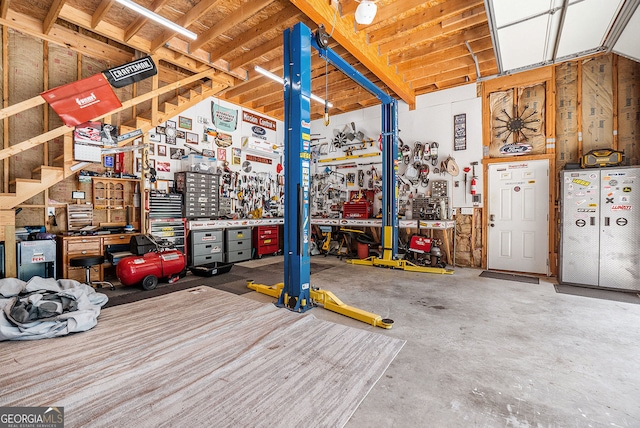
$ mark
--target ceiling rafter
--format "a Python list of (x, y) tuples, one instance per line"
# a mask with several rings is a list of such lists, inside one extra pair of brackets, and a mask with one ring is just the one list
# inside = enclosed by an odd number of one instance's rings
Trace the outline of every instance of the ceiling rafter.
[[(125, 30), (123, 40), (125, 42), (127, 42), (148, 22), (148, 18), (142, 16), (138, 16)], [(154, 0), (152, 4), (147, 8), (151, 11), (155, 13), (159, 12), (165, 4), (169, 2), (169, 0)]]
[[(176, 22), (177, 25), (187, 28), (210, 10), (216, 6), (219, 0), (214, 1), (201, 1), (194, 7), (190, 9), (180, 18)], [(161, 35), (152, 41), (150, 49), (152, 53), (154, 52), (160, 47), (173, 38), (178, 33), (171, 30), (164, 30)]]
[(91, 28), (95, 28), (98, 24), (107, 14), (113, 5), (114, 1), (112, 0), (102, 0), (102, 1), (92, 16), (91, 24)]
[(50, 7), (46, 17), (43, 22), (42, 29), (43, 34), (48, 34), (51, 30), (55, 22), (58, 17), (61, 10), (65, 3), (65, 0), (55, 0)]
[(258, 1), (249, 1), (245, 3), (225, 17), (221, 17), (217, 24), (206, 31), (198, 35), (198, 39), (192, 42), (191, 43), (191, 49), (196, 50), (202, 48), (205, 44), (241, 23), (275, 1), (276, 0), (262, 0)]
[(483, 13), (468, 17), (462, 21), (458, 21), (457, 25), (447, 26), (446, 30), (440, 23), (434, 26), (428, 27), (423, 30), (414, 32), (392, 40), (388, 42), (378, 45), (381, 54), (386, 54), (394, 51), (411, 47), (439, 37), (444, 37), (450, 34), (461, 31), (467, 27), (487, 23), (487, 15)]
[(210, 53), (213, 59), (221, 58), (237, 49), (261, 36), (267, 31), (271, 30), (284, 24), (299, 14), (299, 12), (294, 6), (287, 6), (287, 7), (251, 28), (232, 40), (224, 43), (224, 44)]
[(380, 43), (386, 40), (397, 37), (402, 33), (415, 31), (422, 28), (438, 24), (448, 18), (454, 17), (456, 15), (460, 15), (465, 11), (479, 5), (483, 5), (483, 0), (472, 2), (465, 0), (450, 0), (436, 6), (430, 7), (422, 10), (421, 12), (396, 21), (392, 24), (370, 32), (368, 35), (370, 43)]

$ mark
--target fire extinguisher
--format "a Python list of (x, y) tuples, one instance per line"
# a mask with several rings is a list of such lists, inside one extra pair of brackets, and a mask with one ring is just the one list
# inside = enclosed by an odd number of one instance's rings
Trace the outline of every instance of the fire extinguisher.
[(470, 191), (471, 195), (476, 195), (477, 191), (477, 178), (475, 174), (475, 167), (478, 163), (477, 161), (475, 162), (471, 162), (472, 168), (472, 176), (470, 184)]

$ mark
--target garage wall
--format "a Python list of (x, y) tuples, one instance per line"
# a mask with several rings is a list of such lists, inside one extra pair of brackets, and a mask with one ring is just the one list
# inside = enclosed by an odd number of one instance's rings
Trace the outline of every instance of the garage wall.
[[(410, 110), (404, 102), (399, 104), (398, 118), (399, 138), (413, 149), (416, 142), (429, 143), (435, 142), (439, 143), (437, 168), (449, 155), (453, 157), (459, 168), (460, 174), (454, 177), (449, 174), (442, 175), (434, 172), (435, 166), (430, 165), (429, 180), (445, 180), (448, 186), (451, 210), (457, 221), (456, 262), (462, 266), (481, 266), (481, 204), (473, 204), (471, 196), (468, 192), (471, 173), (468, 177), (466, 201), (464, 194), (464, 174), (462, 170), (465, 166), (470, 167), (470, 163), (482, 160), (482, 103), (477, 94), (477, 85), (471, 84), (416, 97), (416, 109)], [(312, 146), (327, 142), (331, 146), (336, 133), (354, 123), (357, 129), (377, 142), (381, 131), (381, 106), (377, 106), (330, 117), (330, 125), (325, 126), (322, 120), (311, 121), (312, 138), (319, 139)], [(343, 157), (347, 154), (342, 150), (339, 149), (325, 153), (313, 153), (312, 175), (321, 174), (327, 167), (340, 172), (352, 171), (339, 167), (355, 162), (349, 159), (329, 162), (319, 162), (323, 160)], [(400, 212), (410, 219), (413, 198), (419, 195), (427, 197), (430, 193), (430, 187), (424, 187), (418, 184), (406, 190), (400, 189), (398, 200)], [(453, 141), (453, 116), (460, 114), (466, 114), (467, 144), (465, 150), (455, 151)], [(371, 162), (381, 172), (380, 155), (357, 160), (358, 169), (368, 169)], [(376, 153), (381, 153), (377, 143), (365, 150), (354, 152), (353, 155)], [(475, 170), (479, 180), (477, 189), (482, 189), (482, 166), (478, 165)], [(381, 207), (381, 202), (377, 197), (374, 202), (374, 215)], [(400, 178), (406, 171), (407, 166), (401, 163), (398, 170)], [(357, 190), (361, 187), (356, 185), (346, 186), (347, 190)]]

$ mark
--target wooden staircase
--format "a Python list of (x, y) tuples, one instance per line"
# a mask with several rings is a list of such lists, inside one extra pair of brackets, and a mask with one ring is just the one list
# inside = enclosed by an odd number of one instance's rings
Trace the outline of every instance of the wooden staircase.
[[(15, 187), (14, 192), (6, 193), (0, 193), (0, 210), (6, 210), (13, 209), (20, 204), (75, 173), (69, 168), (76, 163), (73, 159), (72, 128), (63, 126), (6, 149), (0, 151), (0, 159), (14, 155), (34, 146), (62, 135), (65, 136), (64, 155), (53, 161), (64, 160), (64, 166), (58, 167), (43, 165), (35, 170), (41, 177), (31, 179), (19, 178), (14, 180)], [(204, 83), (200, 82), (195, 87), (179, 93), (171, 101), (164, 103), (157, 109), (153, 108), (140, 114), (130, 123), (113, 125), (119, 125), (121, 134), (139, 129), (145, 134), (154, 127), (177, 115), (229, 86), (230, 82), (223, 79), (208, 80)], [(182, 85), (190, 85), (205, 77), (211, 77), (212, 71), (208, 71), (190, 77), (170, 85), (155, 90), (122, 103), (122, 107), (107, 114), (107, 116), (151, 99), (163, 93), (175, 90), (179, 91)], [(131, 143), (132, 139), (119, 142), (119, 147)], [(39, 100), (34, 100), (30, 106), (38, 105)], [(11, 114), (17, 113), (13, 110)], [(19, 146), (21, 150), (15, 148)], [(9, 114), (0, 115), (1, 117)]]

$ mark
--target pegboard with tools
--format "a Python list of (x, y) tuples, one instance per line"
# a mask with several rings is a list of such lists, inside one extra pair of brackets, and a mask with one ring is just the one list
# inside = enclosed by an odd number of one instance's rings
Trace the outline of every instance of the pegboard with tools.
[(228, 200), (225, 204), (225, 211), (228, 210), (227, 216), (237, 216), (241, 218), (260, 218), (266, 215), (273, 217), (282, 217), (284, 213), (284, 175), (262, 172), (250, 174), (244, 174), (240, 172), (228, 171), (221, 176), (221, 197)]

